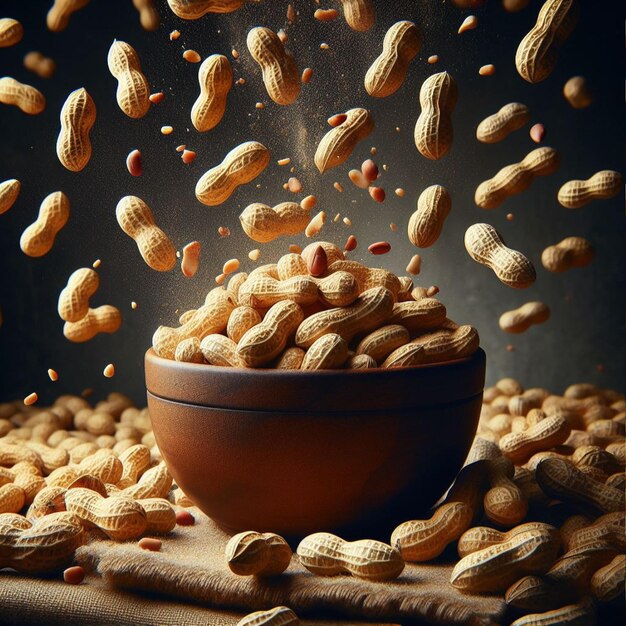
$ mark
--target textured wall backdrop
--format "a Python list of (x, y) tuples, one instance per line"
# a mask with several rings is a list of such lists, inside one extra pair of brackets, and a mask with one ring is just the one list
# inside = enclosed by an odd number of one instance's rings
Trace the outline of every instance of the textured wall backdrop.
[[(44, 19), (52, 0), (2, 1), (0, 13), (23, 21), (26, 36), (18, 46), (0, 50), (0, 73), (40, 87), (48, 100), (44, 114), (32, 117), (0, 104), (0, 180), (16, 177), (24, 184), (16, 205), (0, 219), (0, 303), (4, 319), (0, 332), (0, 401), (37, 391), (44, 402), (59, 393), (94, 387), (97, 397), (117, 388), (144, 402), (143, 356), (156, 325), (176, 322), (174, 311), (194, 307), (212, 285), (226, 258), (240, 257), (244, 271), (253, 268), (246, 252), (258, 246), (243, 234), (236, 216), (254, 200), (272, 205), (291, 198), (281, 187), (289, 175), (275, 160), (290, 157), (306, 193), (314, 193), (331, 218), (338, 212), (351, 218), (353, 227), (328, 222), (320, 236), (341, 245), (351, 233), (361, 242), (352, 258), (402, 273), (414, 249), (406, 237), (406, 225), (420, 191), (437, 182), (450, 190), (454, 205), (437, 245), (422, 252), (423, 268), (418, 284), (437, 284), (452, 319), (477, 326), (488, 357), (488, 379), (515, 375), (528, 386), (544, 385), (558, 391), (571, 382), (587, 380), (607, 387), (624, 384), (624, 218), (621, 197), (569, 211), (555, 201), (559, 185), (572, 178), (586, 178), (599, 169), (623, 169), (623, 15), (618, 3), (584, 3), (580, 24), (563, 49), (552, 77), (538, 85), (527, 84), (515, 71), (514, 56), (519, 41), (534, 23), (541, 2), (532, 1), (520, 14), (506, 14), (498, 0), (477, 11), (479, 27), (460, 36), (455, 33), (467, 13), (441, 0), (377, 2), (377, 23), (367, 34), (351, 31), (342, 19), (326, 24), (313, 20), (314, 1), (294, 1), (300, 19), (288, 26), (285, 0), (254, 1), (237, 13), (186, 22), (175, 17), (163, 0), (157, 2), (163, 21), (156, 33), (143, 32), (131, 0), (95, 0), (73, 17), (66, 32), (50, 33)], [(477, 208), (472, 200), (476, 185), (506, 164), (519, 161), (534, 146), (525, 127), (497, 145), (481, 145), (474, 137), (477, 122), (512, 100), (528, 104), (534, 122), (547, 126), (546, 144), (558, 148), (563, 161), (557, 174), (535, 181), (530, 190), (509, 200), (492, 212)], [(118, 200), (129, 193), (144, 198), (177, 247), (197, 238), (203, 246), (201, 270), (191, 281), (177, 270), (164, 275), (148, 269), (133, 242), (118, 228), (114, 210)], [(122, 330), (78, 346), (65, 341), (56, 311), (57, 297), (71, 272), (101, 258), (101, 286), (91, 303), (117, 305), (123, 313)], [(282, 108), (270, 101), (245, 44), (247, 30), (256, 25), (285, 29), (300, 69), (311, 66), (315, 74), (294, 105)], [(453, 116), (455, 135), (452, 151), (439, 162), (428, 161), (416, 151), (413, 140), (420, 83), (433, 72), (448, 70), (459, 83), (459, 101)], [(232, 61), (235, 78), (244, 77), (247, 84), (232, 88), (225, 117), (215, 130), (200, 135), (190, 123), (189, 110), (197, 95), (197, 67), (181, 58), (185, 48), (195, 48), (202, 56), (239, 50), (240, 58)], [(394, 95), (381, 101), (368, 96), (362, 84), (366, 69), (379, 53), (385, 31), (398, 19), (415, 20), (423, 34), (423, 44), (403, 87)], [(253, 184), (239, 188), (223, 206), (205, 207), (194, 196), (195, 181), (238, 143), (253, 139), (268, 145), (273, 162)], [(523, 292), (500, 285), (491, 271), (470, 261), (462, 242), (466, 227), (483, 220), (497, 227), (509, 245), (526, 253), (537, 266), (537, 284)], [(67, 172), (54, 154), (60, 109), (69, 92), (83, 85), (94, 98), (99, 116), (92, 133), (93, 157), (82, 174)], [(106, 52), (115, 37), (135, 46), (153, 91), (165, 91), (166, 99), (138, 121), (125, 117), (115, 102), (116, 80), (107, 72)], [(326, 117), (357, 105), (371, 109), (377, 126), (371, 136), (359, 145), (346, 165), (319, 176), (312, 159), (317, 143), (327, 129)], [(62, 189), (71, 200), (71, 217), (48, 256), (32, 260), (19, 251), (20, 232), (34, 220), (44, 195)], [(546, 272), (538, 261), (543, 248), (572, 234), (588, 237), (598, 254), (591, 266), (559, 275)], [(498, 327), (498, 315), (529, 300), (543, 300), (553, 309), (550, 321), (519, 336), (504, 334)], [(370, 146), (377, 146), (377, 162), (388, 166), (379, 183), (388, 190), (386, 203), (377, 204), (348, 181), (346, 171), (368, 157)], [(589, 109), (573, 110), (562, 97), (562, 84), (575, 73), (588, 76), (596, 97)], [(56, 59), (59, 69), (52, 80), (41, 79), (23, 69), (22, 58), (32, 48)], [(304, 236), (264, 244), (260, 263), (273, 261), (292, 243), (305, 244)], [(125, 167), (125, 156), (136, 147), (144, 154), (144, 176), (132, 179)], [(366, 245), (386, 238), (394, 247), (388, 256), (372, 258)], [(185, 167), (174, 148), (182, 142), (199, 154), (194, 164)], [(497, 65), (494, 77), (480, 78), (477, 69), (488, 62)], [(107, 381), (101, 371), (108, 362), (116, 363), (117, 377)], [(233, 236), (220, 240), (216, 228), (228, 225)], [(53, 385), (45, 373), (52, 366), (61, 378)], [(170, 137), (159, 134), (164, 123), (175, 127)], [(172, 43), (167, 34), (176, 27), (183, 35)], [(432, 53), (441, 57), (437, 66), (425, 62)], [(407, 190), (404, 199), (392, 194), (397, 186)], [(344, 184), (344, 194), (333, 189), (335, 179)], [(388, 228), (391, 221), (400, 225), (397, 233)]]

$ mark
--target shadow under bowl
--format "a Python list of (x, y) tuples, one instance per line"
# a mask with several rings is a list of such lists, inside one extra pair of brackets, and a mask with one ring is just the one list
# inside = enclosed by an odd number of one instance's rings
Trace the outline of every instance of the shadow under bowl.
[(230, 368), (178, 362), (158, 357), (151, 349), (146, 353), (145, 368), (148, 402), (155, 438), (164, 460), (177, 483), (195, 504), (221, 527), (232, 533), (246, 530), (271, 531), (293, 539), (318, 531), (334, 532), (348, 539), (368, 536), (388, 541), (391, 531), (401, 522), (421, 516), (446, 491), (464, 462), (476, 431), (481, 407), (486, 358), (482, 348), (468, 358), (432, 365), (393, 369), (305, 371)]

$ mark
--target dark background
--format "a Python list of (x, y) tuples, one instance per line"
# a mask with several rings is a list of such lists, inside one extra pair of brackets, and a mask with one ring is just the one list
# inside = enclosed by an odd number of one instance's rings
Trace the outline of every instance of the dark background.
[[(60, 34), (47, 31), (45, 17), (52, 0), (0, 1), (0, 14), (22, 21), (26, 35), (18, 46), (0, 50), (0, 73), (38, 87), (48, 99), (45, 113), (31, 118), (14, 107), (0, 105), (0, 180), (18, 178), (24, 187), (15, 206), (0, 218), (0, 303), (4, 320), (0, 333), (0, 400), (23, 397), (35, 389), (45, 403), (58, 394), (95, 388), (95, 398), (117, 389), (144, 403), (143, 354), (157, 325), (176, 323), (175, 311), (198, 306), (227, 258), (240, 257), (244, 271), (254, 267), (246, 252), (260, 246), (262, 263), (275, 261), (291, 243), (307, 244), (303, 235), (261, 245), (248, 240), (236, 217), (249, 202), (279, 203), (293, 196), (281, 188), (290, 173), (275, 160), (289, 156), (306, 193), (314, 193), (330, 218), (320, 236), (341, 245), (353, 233), (360, 243), (352, 258), (402, 274), (411, 254), (422, 252), (423, 270), (416, 284), (437, 284), (452, 319), (478, 327), (488, 358), (488, 382), (514, 375), (528, 387), (541, 385), (559, 391), (571, 382), (586, 381), (621, 388), (624, 378), (624, 220), (621, 197), (569, 211), (556, 202), (557, 189), (570, 178), (586, 178), (600, 169), (623, 169), (623, 11), (619, 2), (583, 2), (581, 23), (563, 48), (555, 72), (545, 82), (530, 86), (515, 71), (514, 56), (519, 41), (535, 22), (540, 2), (532, 1), (521, 13), (507, 14), (497, 0), (476, 11), (480, 27), (460, 36), (455, 33), (468, 12), (440, 0), (377, 2), (377, 21), (372, 31), (357, 34), (341, 20), (322, 24), (312, 18), (316, 3), (295, 0), (298, 22), (287, 25), (285, 1), (250, 3), (237, 13), (189, 22), (178, 19), (163, 0), (157, 2), (163, 22), (155, 33), (143, 32), (131, 0), (95, 0), (72, 17), (69, 28)], [(512, 100), (528, 104), (534, 122), (547, 126), (546, 144), (558, 148), (563, 161), (557, 174), (536, 180), (529, 190), (490, 212), (477, 208), (472, 200), (476, 185), (536, 147), (527, 134), (531, 124), (496, 145), (477, 143), (474, 129), (481, 120)], [(133, 241), (122, 232), (115, 219), (116, 201), (129, 193), (145, 199), (178, 248), (196, 238), (203, 244), (201, 269), (191, 281), (177, 269), (165, 275), (152, 271), (142, 260)], [(98, 259), (101, 287), (91, 300), (92, 306), (110, 303), (122, 309), (123, 326), (117, 334), (99, 336), (84, 345), (66, 342), (55, 306), (70, 273)], [(300, 70), (310, 65), (315, 74), (294, 105), (281, 108), (269, 99), (245, 44), (246, 32), (256, 24), (286, 30)], [(459, 84), (459, 100), (453, 116), (455, 135), (452, 151), (438, 163), (426, 160), (415, 149), (412, 130), (419, 114), (418, 87), (431, 73), (449, 70)], [(239, 188), (223, 206), (205, 207), (194, 198), (195, 181), (237, 144), (252, 139), (265, 143), (272, 152), (271, 164), (253, 184)], [(380, 100), (369, 97), (362, 86), (365, 72), (380, 50), (385, 31), (398, 19), (415, 20), (423, 34), (422, 50), (410, 67), (405, 85), (393, 96)], [(215, 130), (200, 135), (190, 123), (189, 112), (198, 92), (196, 66), (181, 59), (184, 48), (195, 48), (203, 58), (216, 51), (231, 57), (235, 80), (242, 75), (247, 82), (230, 90), (226, 115)], [(502, 285), (489, 270), (471, 261), (463, 247), (463, 234), (470, 224), (481, 221), (493, 223), (510, 246), (527, 254), (537, 267), (537, 283), (520, 292)], [(69, 92), (83, 85), (94, 98), (99, 116), (92, 132), (93, 156), (85, 170), (77, 174), (63, 169), (55, 154), (59, 112)], [(135, 46), (153, 91), (164, 91), (167, 97), (141, 120), (127, 119), (115, 102), (116, 83), (106, 66), (107, 50), (115, 37)], [(316, 145), (327, 129), (326, 117), (358, 105), (372, 110), (377, 126), (346, 163), (320, 177), (312, 161)], [(407, 240), (406, 227), (420, 191), (434, 183), (444, 184), (453, 196), (453, 208), (437, 245), (420, 252)], [(70, 197), (71, 217), (48, 256), (28, 259), (18, 248), (21, 231), (35, 220), (42, 198), (59, 189)], [(592, 265), (560, 275), (547, 273), (540, 264), (541, 250), (569, 235), (587, 236), (598, 252)], [(498, 328), (499, 315), (530, 300), (543, 300), (553, 309), (550, 321), (521, 335), (507, 335)], [(376, 146), (378, 166), (388, 165), (379, 182), (388, 192), (384, 206), (351, 184), (346, 173), (369, 156), (369, 146)], [(574, 111), (561, 96), (564, 82), (576, 73), (587, 76), (596, 97), (593, 106)], [(23, 55), (34, 48), (55, 59), (59, 68), (52, 80), (41, 79), (22, 67)], [(144, 176), (132, 179), (125, 167), (126, 154), (136, 147), (144, 154)], [(392, 242), (392, 253), (373, 260), (366, 245), (383, 239)], [(185, 167), (174, 147), (182, 143), (199, 153), (195, 163)], [(498, 70), (493, 77), (479, 77), (478, 67), (493, 62)], [(352, 228), (331, 221), (337, 211), (352, 218)], [(101, 371), (108, 362), (115, 362), (116, 377), (105, 380)], [(220, 240), (216, 229), (221, 225), (231, 228), (231, 237)], [(52, 366), (61, 379), (51, 384), (45, 371)], [(163, 124), (173, 125), (175, 133), (166, 137), (158, 131)], [(167, 34), (176, 27), (183, 35), (172, 43)], [(425, 62), (432, 53), (441, 57), (437, 66)], [(394, 196), (396, 186), (407, 190), (404, 199)], [(345, 186), (343, 195), (332, 187), (336, 179)], [(241, 53), (237, 61), (229, 55), (233, 47)], [(388, 229), (391, 221), (398, 223), (398, 233)]]

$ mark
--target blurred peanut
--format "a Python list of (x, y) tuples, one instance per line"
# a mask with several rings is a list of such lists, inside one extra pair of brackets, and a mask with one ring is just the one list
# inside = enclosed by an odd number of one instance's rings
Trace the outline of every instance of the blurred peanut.
[(544, 323), (550, 318), (550, 310), (548, 306), (541, 302), (532, 301), (527, 303), (516, 309), (503, 313), (499, 319), (499, 326), (503, 331), (516, 334), (524, 332), (533, 325)]
[(56, 64), (54, 60), (44, 56), (41, 52), (35, 51), (31, 51), (24, 56), (23, 63), (26, 69), (33, 72), (42, 78), (51, 78), (56, 70)]
[(154, 0), (133, 0), (133, 4), (139, 13), (141, 26), (147, 31), (151, 32), (158, 29), (160, 22), (159, 14), (154, 4)]
[(591, 105), (593, 101), (593, 97), (588, 87), (586, 79), (582, 76), (574, 76), (567, 81), (563, 88), (563, 95), (570, 105), (575, 109), (580, 109), (585, 108)]
[(554, 272), (561, 273), (573, 268), (583, 267), (591, 263), (595, 256), (595, 251), (589, 242), (585, 238), (572, 236), (564, 239), (560, 242), (544, 249), (541, 256), (541, 261), (544, 268), (549, 271)]
[(69, 24), (69, 21), (72, 14), (86, 6), (90, 0), (54, 0), (54, 4), (48, 12), (47, 17), (47, 24), (49, 31), (58, 32), (65, 30)]

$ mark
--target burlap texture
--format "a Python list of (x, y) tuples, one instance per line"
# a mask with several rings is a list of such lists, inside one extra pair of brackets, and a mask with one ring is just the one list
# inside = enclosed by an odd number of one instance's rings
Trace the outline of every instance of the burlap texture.
[(133, 542), (123, 544), (102, 540), (92, 542), (77, 551), (77, 562), (98, 574), (113, 588), (126, 591), (148, 592), (182, 601), (195, 602), (206, 606), (245, 613), (281, 605), (289, 605), (301, 618), (326, 619), (331, 623), (341, 623), (346, 619), (401, 623), (464, 624), (494, 624), (499, 622), (505, 607), (503, 598), (495, 596), (480, 596), (461, 594), (448, 583), (453, 564), (408, 565), (398, 580), (386, 583), (373, 583), (346, 576), (324, 578), (312, 575), (299, 565), (294, 557), (287, 572), (270, 580), (237, 576), (231, 573), (224, 560), (224, 548), (229, 537), (197, 509), (191, 509), (197, 521), (193, 527), (179, 527), (170, 535), (164, 538), (161, 553), (143, 551)]

